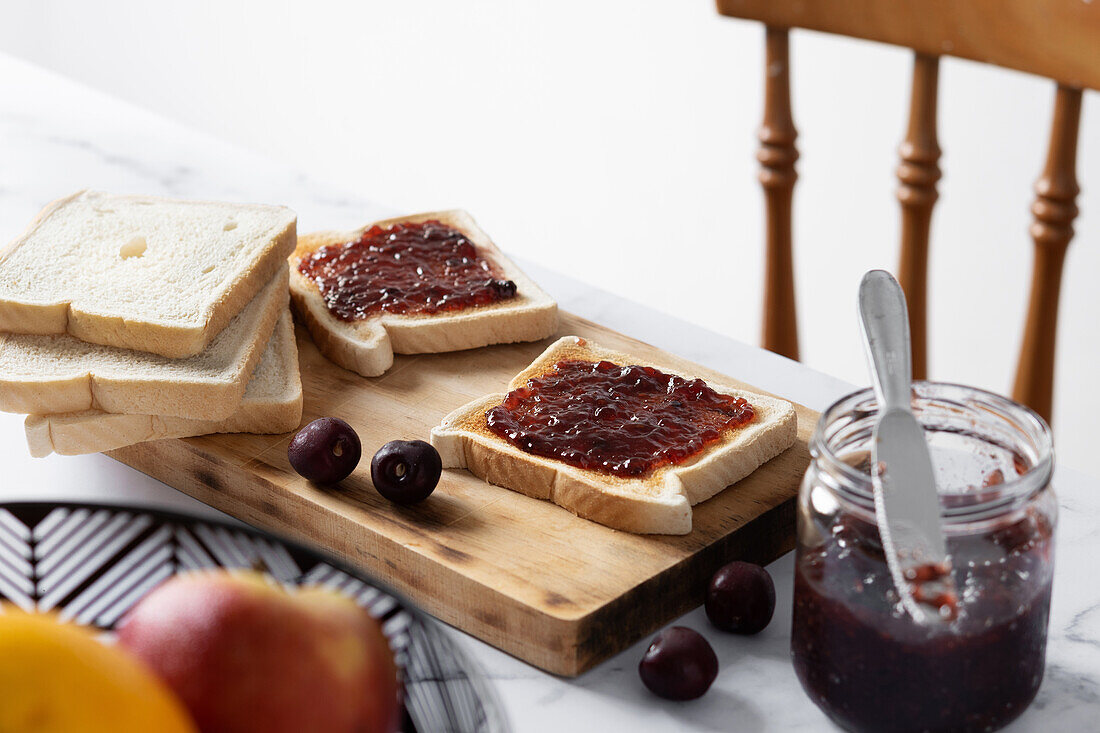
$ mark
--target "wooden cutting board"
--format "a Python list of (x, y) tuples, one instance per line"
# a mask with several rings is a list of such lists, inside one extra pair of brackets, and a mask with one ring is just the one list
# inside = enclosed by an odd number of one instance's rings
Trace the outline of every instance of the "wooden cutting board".
[[(734, 558), (765, 564), (793, 548), (796, 491), (809, 460), (807, 440), (818, 418), (815, 412), (797, 405), (798, 439), (793, 447), (717, 497), (694, 507), (694, 530), (686, 536), (640, 536), (616, 531), (576, 517), (556, 506), (481, 481), (465, 471), (447, 470), (431, 499), (411, 508), (393, 505), (375, 492), (369, 477), (369, 459), (382, 444), (394, 439), (424, 439), (446, 413), (476, 397), (499, 391), (552, 340), (437, 355), (398, 356), (393, 368), (382, 377), (367, 379), (337, 367), (319, 354), (305, 330), (298, 328), (298, 342), (305, 395), (303, 424), (324, 415), (344, 418), (359, 432), (364, 448), (363, 459), (354, 474), (335, 488), (313, 486), (290, 469), (286, 451), (291, 435), (222, 435), (145, 443), (112, 452), (113, 457), (243, 521), (312, 543), (364, 568), (409, 596), (428, 612), (546, 671), (574, 677), (701, 603), (710, 574)], [(710, 378), (718, 374), (579, 318), (563, 313), (560, 335), (575, 334), (620, 351)]]

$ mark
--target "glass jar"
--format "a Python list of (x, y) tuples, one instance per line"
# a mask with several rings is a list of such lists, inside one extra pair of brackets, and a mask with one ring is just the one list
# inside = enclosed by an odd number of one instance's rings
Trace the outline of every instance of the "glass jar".
[(796, 672), (809, 697), (840, 726), (857, 731), (987, 731), (1001, 727), (1024, 711), (1036, 694), (1043, 676), (1053, 565), (1053, 533), (1058, 513), (1051, 482), (1053, 459), (1050, 429), (1034, 411), (1003, 397), (967, 386), (922, 381), (914, 385), (913, 409), (924, 428), (935, 466), (944, 528), (959, 599), (957, 617), (941, 627), (923, 627), (903, 610), (885, 561), (875, 517), (869, 450), (878, 406), (869, 388), (840, 399), (822, 415), (810, 445), (812, 459), (799, 494), (793, 621), (791, 651)]

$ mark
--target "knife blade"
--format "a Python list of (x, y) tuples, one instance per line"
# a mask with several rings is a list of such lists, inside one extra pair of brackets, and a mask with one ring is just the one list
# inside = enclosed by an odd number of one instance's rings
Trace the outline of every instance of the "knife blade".
[(909, 324), (904, 294), (896, 280), (886, 271), (874, 270), (864, 275), (859, 292), (861, 327), (879, 407), (872, 443), (872, 479), (877, 520), (886, 561), (904, 609), (920, 624), (936, 625), (955, 617), (957, 596), (942, 524), (934, 471), (924, 431), (911, 409), (911, 368)]

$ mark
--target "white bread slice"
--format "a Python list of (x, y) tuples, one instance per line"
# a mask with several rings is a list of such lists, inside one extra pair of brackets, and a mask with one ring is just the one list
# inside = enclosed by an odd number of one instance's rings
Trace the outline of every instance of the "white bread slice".
[[(557, 304), (546, 293), (504, 256), (468, 213), (460, 209), (398, 217), (369, 224), (353, 232), (322, 232), (302, 236), (291, 259), (291, 298), (296, 312), (322, 353), (338, 365), (367, 377), (382, 375), (392, 364), (394, 353), (410, 354), (448, 352), (496, 344), (538, 340), (552, 335), (557, 330)], [(320, 247), (359, 240), (365, 230), (376, 225), (384, 228), (402, 222), (420, 222), (434, 219), (461, 231), (485, 258), (497, 266), (506, 278), (517, 283), (517, 296), (506, 301), (486, 306), (433, 315), (406, 315), (383, 313), (358, 321), (346, 322), (334, 317), (325, 305), (317, 285), (298, 271), (298, 261)]]
[(76, 455), (108, 451), (145, 441), (219, 433), (247, 433), (270, 434), (294, 430), (301, 420), (303, 396), (293, 324), (289, 311), (285, 308), (248, 384), (238, 410), (222, 421), (200, 420), (158, 415), (121, 415), (91, 410), (81, 412), (46, 415), (29, 415), (25, 421), (26, 438), (32, 457), (43, 457), (53, 452), (63, 455)]
[[(682, 464), (659, 468), (642, 478), (624, 478), (579, 468), (559, 461), (528, 454), (487, 430), (486, 412), (504, 401), (505, 393), (487, 395), (448, 414), (431, 433), (431, 443), (440, 453), (444, 468), (466, 468), (479, 478), (532, 497), (551, 501), (582, 517), (616, 529), (642, 534), (688, 534), (692, 526), (691, 506), (712, 497), (790, 447), (796, 438), (796, 416), (791, 403), (707, 380), (708, 385), (719, 393), (745, 398), (755, 409), (755, 419), (747, 425), (729, 432), (722, 440)], [(603, 349), (580, 338), (567, 335), (549, 346), (529, 367), (515, 377), (508, 386), (508, 391), (523, 387), (529, 379), (550, 371), (560, 360), (610, 361), (620, 365), (639, 364), (688, 378), (695, 378), (677, 369), (643, 361), (628, 355)]]
[(0, 332), (40, 334), (68, 334), (87, 342), (181, 358), (200, 354), (275, 274), (296, 245), (296, 214), (285, 207), (176, 200), (143, 196), (125, 196), (83, 191), (46, 205), (26, 231), (0, 255)]
[(42, 414), (73, 412), (94, 409), (114, 413), (175, 416), (211, 420), (224, 420), (236, 410), (245, 392), (248, 376), (252, 373), (281, 313), (286, 310), (288, 298), (288, 269), (285, 265), (254, 299), (198, 356), (177, 360), (143, 352), (86, 343), (68, 335), (0, 334), (0, 411)]

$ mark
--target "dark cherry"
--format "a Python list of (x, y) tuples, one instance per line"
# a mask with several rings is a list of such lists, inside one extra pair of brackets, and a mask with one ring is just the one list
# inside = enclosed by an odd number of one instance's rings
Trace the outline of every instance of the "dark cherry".
[(773, 581), (765, 569), (755, 564), (736, 561), (721, 567), (711, 579), (705, 603), (706, 614), (713, 625), (722, 630), (743, 634), (756, 634), (765, 628), (772, 618), (775, 607), (775, 591)]
[(292, 467), (301, 475), (311, 481), (322, 484), (335, 483), (347, 477), (359, 463), (362, 452), (361, 442), (353, 428), (341, 418), (325, 417), (311, 422), (296, 434), (288, 448), (288, 457)]
[(666, 699), (682, 701), (695, 699), (705, 694), (717, 676), (718, 670), (718, 660), (711, 646), (701, 634), (686, 627), (674, 626), (660, 633), (649, 647), (639, 665), (639, 674), (644, 684), (655, 694)]
[(442, 464), (439, 454), (429, 443), (420, 440), (410, 441), (392, 441), (384, 445), (374, 456), (371, 463), (371, 475), (375, 488), (382, 496), (398, 504), (412, 504), (426, 499), (435, 489), (441, 476)]

